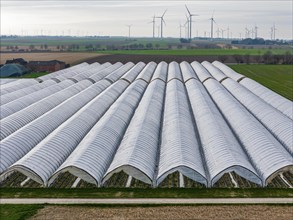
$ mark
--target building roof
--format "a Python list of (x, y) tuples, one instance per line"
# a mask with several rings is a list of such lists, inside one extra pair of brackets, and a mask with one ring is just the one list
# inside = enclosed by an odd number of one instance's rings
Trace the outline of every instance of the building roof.
[(52, 65), (61, 64), (65, 64), (65, 62), (57, 60), (52, 60), (48, 61), (29, 61), (28, 65), (29, 64), (30, 65)]
[(0, 77), (7, 77), (16, 76), (20, 76), (28, 72), (28, 70), (23, 66), (19, 64), (15, 63), (10, 63), (12, 64), (6, 64), (0, 68)]

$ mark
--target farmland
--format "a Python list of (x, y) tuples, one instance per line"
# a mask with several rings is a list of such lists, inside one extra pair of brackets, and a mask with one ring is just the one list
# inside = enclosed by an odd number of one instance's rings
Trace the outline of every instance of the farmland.
[(230, 65), (231, 68), (240, 73), (255, 80), (260, 83), (274, 91), (287, 98), (291, 100), (293, 100), (293, 66), (291, 65)]
[(215, 205), (217, 206), (205, 205), (137, 205), (133, 206), (129, 205), (117, 205), (113, 206), (97, 205), (30, 205), (7, 205), (0, 205), (1, 216), (7, 220), (26, 219), (32, 216), (30, 219), (47, 219), (48, 215), (52, 219), (74, 219), (71, 217), (75, 215), (75, 219), (110, 219), (135, 219), (192, 219), (196, 216), (201, 219), (208, 219), (212, 218), (223, 219), (235, 219), (235, 216), (242, 219), (262, 219), (266, 220), (268, 216), (274, 217), (270, 219), (289, 219), (292, 213), (290, 205)]
[[(200, 56), (221, 55), (243, 55), (247, 54), (252, 55), (262, 55), (268, 51), (268, 49), (240, 49), (236, 48), (238, 49), (198, 49), (188, 50), (184, 49), (178, 50), (179, 49), (169, 50), (122, 50), (108, 51), (104, 51), (104, 53), (111, 54), (127, 54), (146, 55), (165, 55), (186, 56)], [(276, 55), (280, 55), (285, 54), (286, 51), (290, 51), (290, 49), (271, 49), (271, 52)], [(99, 52), (97, 53), (103, 53), (103, 51)]]
[(50, 53), (46, 52), (48, 53), (2, 53), (1, 56), (1, 64), (5, 64), (6, 60), (18, 58), (22, 58), (26, 60), (27, 61), (41, 61), (58, 60), (62, 61), (71, 65), (77, 64), (89, 59), (95, 58), (99, 56), (99, 54), (95, 53), (62, 53), (58, 52), (54, 53)]

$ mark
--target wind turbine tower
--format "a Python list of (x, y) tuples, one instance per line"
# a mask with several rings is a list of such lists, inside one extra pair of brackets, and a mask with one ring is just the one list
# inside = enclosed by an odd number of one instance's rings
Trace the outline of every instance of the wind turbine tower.
[(192, 17), (195, 16), (200, 16), (196, 14), (191, 14), (191, 13), (186, 5), (185, 6), (189, 15), (189, 21), (190, 25), (189, 26), (189, 39), (193, 38), (192, 37)]
[(218, 27), (216, 32), (217, 34), (217, 38), (219, 38), (220, 31)]
[(216, 23), (213, 16), (214, 14), (214, 10), (211, 18), (210, 17), (211, 23), (211, 40), (213, 40), (213, 24)]
[(255, 37), (257, 40), (257, 36), (258, 32), (257, 33), (258, 29), (258, 28), (255, 24)]
[(180, 22), (179, 24), (180, 34), (180, 38), (182, 38), (182, 29), (184, 26), (184, 24), (183, 26)]
[(132, 24), (128, 25), (126, 25), (128, 28), (128, 37), (130, 40), (131, 34), (131, 28)]
[(273, 40), (276, 40), (276, 30), (277, 30), (275, 26), (275, 23), (272, 28), (273, 34)]
[[(187, 19), (186, 23), (183, 25), (187, 28), (186, 31), (186, 38), (189, 38), (189, 33), (190, 27), (189, 29), (190, 25), (189, 27), (190, 23), (189, 22), (189, 18), (186, 14), (186, 19)], [(186, 25), (187, 25), (187, 26), (186, 27)]]
[(161, 22), (161, 38), (163, 38), (163, 23), (166, 24), (164, 18), (164, 16), (167, 10), (166, 9), (164, 13), (163, 13), (161, 17), (157, 17), (155, 18), (160, 18)]
[(152, 21), (148, 23), (152, 23), (153, 25), (153, 38), (155, 38), (155, 18), (156, 18), (154, 14)]

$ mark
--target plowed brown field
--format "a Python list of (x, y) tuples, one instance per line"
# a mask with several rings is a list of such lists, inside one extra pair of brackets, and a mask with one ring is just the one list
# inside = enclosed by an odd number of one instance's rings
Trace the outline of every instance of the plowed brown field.
[(270, 219), (275, 220), (292, 219), (293, 211), (292, 206), (279, 206), (257, 205), (224, 205), (208, 206), (205, 205), (201, 206), (175, 206), (153, 207), (115, 207), (111, 208), (72, 206), (48, 206), (38, 211), (38, 213), (32, 218), (33, 220), (60, 219), (66, 220), (83, 219), (124, 219), (122, 220), (131, 219), (166, 219), (171, 220), (176, 219), (219, 219), (223, 220), (238, 219), (251, 219), (266, 220)]

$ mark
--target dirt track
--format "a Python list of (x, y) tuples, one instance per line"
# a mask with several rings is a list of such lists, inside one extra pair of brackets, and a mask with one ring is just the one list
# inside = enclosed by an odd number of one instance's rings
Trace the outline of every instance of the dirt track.
[(110, 208), (92, 207), (70, 206), (48, 206), (43, 209), (39, 210), (37, 214), (32, 218), (33, 220), (60, 219), (68, 220), (75, 219), (142, 219), (169, 219), (167, 220), (176, 219), (223, 219), (227, 220), (232, 219), (251, 219), (266, 220), (270, 219), (275, 220), (287, 219), (292, 219), (293, 215), (293, 206), (271, 206), (261, 205), (253, 206), (255, 205), (230, 206), (220, 205), (218, 206), (175, 206), (153, 207), (114, 207)]

